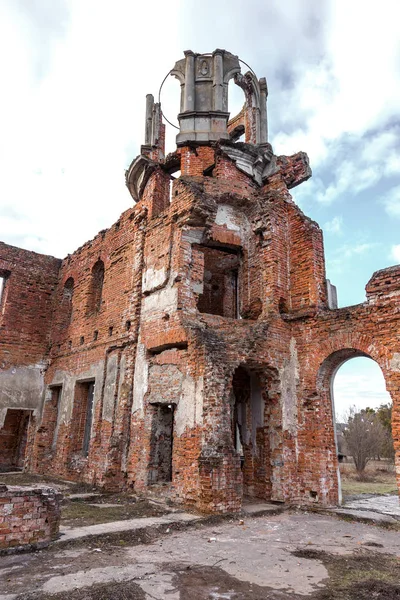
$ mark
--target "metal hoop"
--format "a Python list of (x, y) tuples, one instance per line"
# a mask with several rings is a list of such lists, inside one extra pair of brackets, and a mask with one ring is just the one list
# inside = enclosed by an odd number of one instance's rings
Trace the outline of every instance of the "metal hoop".
[(160, 105), (160, 108), (162, 116), (167, 122), (169, 124), (176, 129), (180, 130), (179, 129), (179, 127), (173, 124), (165, 115), (162, 110), (161, 105), (161, 94), (162, 88), (166, 80), (171, 73), (172, 71), (171, 69), (164, 78), (160, 86), (159, 91), (158, 97), (158, 101)]

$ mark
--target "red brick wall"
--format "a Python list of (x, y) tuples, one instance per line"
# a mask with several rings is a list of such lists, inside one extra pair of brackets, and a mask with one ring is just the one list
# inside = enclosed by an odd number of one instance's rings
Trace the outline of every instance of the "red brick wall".
[(197, 176), (203, 176), (203, 172), (215, 163), (214, 148), (207, 146), (191, 147), (185, 146), (180, 148), (181, 160), (181, 175), (194, 177)]
[(290, 308), (294, 311), (316, 306), (326, 305), (326, 282), (324, 254), (322, 232), (318, 225), (303, 215), (296, 205), (291, 204), (287, 206), (289, 211), (290, 263)]
[[(400, 334), (400, 325), (397, 306), (400, 295), (390, 292), (360, 305), (321, 313), (313, 317), (296, 319), (292, 322), (294, 334), (297, 340), (300, 371), (299, 392), (302, 408), (302, 419), (299, 424), (298, 435), (301, 465), (299, 469), (299, 474), (308, 487), (317, 491), (320, 501), (337, 502), (337, 483), (335, 472), (337, 462), (334, 440), (331, 387), (332, 378), (337, 368), (347, 359), (356, 356), (367, 356), (376, 361), (381, 368), (385, 379), (387, 388), (393, 401), (393, 418), (392, 425), (394, 442), (397, 453), (397, 472), (399, 477), (400, 430), (399, 425), (400, 395), (400, 365), (399, 360)], [(388, 280), (385, 270), (376, 274), (367, 286), (367, 290), (380, 288), (379, 281)], [(398, 266), (391, 274), (398, 277), (400, 273)], [(304, 497), (300, 489), (299, 496)]]

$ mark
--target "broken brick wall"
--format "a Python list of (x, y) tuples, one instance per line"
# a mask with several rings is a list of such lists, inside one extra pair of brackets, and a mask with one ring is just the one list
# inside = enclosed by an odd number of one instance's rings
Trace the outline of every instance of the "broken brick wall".
[(296, 311), (315, 306), (326, 306), (327, 301), (325, 265), (322, 232), (318, 225), (302, 214), (295, 204), (289, 206), (290, 271), (290, 310)]
[[(259, 194), (248, 176), (239, 173), (231, 161), (217, 155), (215, 161), (219, 177), (183, 177), (173, 183), (171, 202), (148, 221), (142, 237), (140, 316), (137, 349), (133, 344), (129, 351), (131, 380), (126, 379), (126, 395), (133, 393), (132, 418), (125, 418), (125, 443), (112, 434), (119, 412), (108, 411), (110, 421), (103, 418), (101, 391), (96, 390), (92, 440), (88, 459), (71, 449), (71, 418), (59, 421), (56, 457), (51, 462), (54, 468), (71, 476), (104, 482), (112, 471), (117, 481), (123, 469), (127, 474), (126, 484), (140, 490), (155, 483), (149, 475), (149, 467), (154, 468), (152, 431), (161, 406), (174, 406), (173, 451), (171, 463), (173, 496), (211, 511), (236, 510), (242, 502), (243, 480), (239, 456), (234, 451), (231, 436), (231, 398), (233, 373), (240, 364), (249, 365), (271, 382), (264, 411), (268, 424), (254, 429), (251, 434), (259, 439), (258, 447), (248, 453), (246, 490), (253, 495), (285, 500), (290, 498), (292, 483), (288, 476), (291, 467), (295, 468), (295, 434), (281, 433), (282, 402), (293, 402), (293, 381), (287, 382), (283, 395), (272, 373), (285, 368), (290, 340), (288, 327), (279, 317), (282, 296), (287, 304), (290, 293), (290, 222), (287, 196)], [(114, 368), (118, 369), (118, 349), (112, 350), (107, 367), (94, 359), (94, 348), (87, 347), (85, 330), (88, 326), (88, 311), (82, 310), (90, 285), (74, 287), (73, 317), (62, 339), (78, 347), (69, 357), (75, 387), (81, 381), (100, 378), (106, 371), (106, 389), (114, 389), (115, 406), (119, 406), (120, 396), (112, 382)], [(198, 310), (208, 274), (204, 253), (213, 258), (218, 272), (227, 269), (218, 263), (221, 257), (239, 261), (230, 270), (237, 270), (239, 322), (233, 315), (213, 315)], [(70, 268), (64, 270), (63, 277), (79, 281), (83, 268), (80, 251), (70, 259)], [(105, 262), (104, 287), (107, 280), (107, 259), (94, 251), (85, 272), (91, 275), (95, 259)], [(50, 376), (68, 357), (56, 357), (49, 371), (49, 382), (57, 386), (57, 378)], [(204, 355), (206, 343), (201, 332), (205, 325), (212, 332), (214, 341)], [(157, 186), (157, 174), (150, 176), (149, 185)], [(81, 371), (78, 377), (74, 366), (78, 355)], [(243, 353), (243, 339), (248, 340), (249, 349)], [(73, 406), (78, 397), (71, 395), (68, 405)], [(90, 319), (100, 319), (101, 310)], [(74, 326), (79, 334), (73, 339)], [(159, 379), (165, 383), (160, 391)], [(258, 329), (252, 324), (260, 320)]]
[[(238, 511), (245, 496), (291, 503), (336, 503), (339, 494), (330, 384), (334, 369), (350, 350), (372, 356), (381, 366), (395, 403), (393, 424), (398, 449), (398, 372), (397, 271), (375, 274), (367, 288), (368, 298), (365, 304), (335, 311), (327, 308), (322, 231), (296, 207), (287, 189), (303, 179), (306, 160), (300, 155), (276, 158), (277, 170), (260, 186), (219, 147), (179, 148), (183, 175), (171, 184), (169, 172), (159, 167), (148, 171), (142, 199), (115, 224), (63, 261), (53, 299), (54, 306), (44, 408), (34, 444), (32, 469), (99, 484), (112, 489), (146, 490), (158, 485), (174, 499), (210, 512)], [(88, 448), (85, 443), (91, 384), (95, 384)], [(236, 376), (245, 373), (247, 393), (243, 397)], [(365, 330), (369, 332), (368, 341), (356, 341)], [(235, 443), (235, 421), (242, 444)]]
[[(140, 313), (143, 249), (143, 223), (147, 213), (139, 209), (126, 211), (115, 225), (97, 236), (63, 261), (60, 271), (59, 283), (55, 295), (55, 308), (50, 365), (46, 374), (46, 393), (42, 419), (35, 440), (33, 469), (40, 472), (50, 469), (62, 476), (101, 483), (110, 487), (121, 485), (121, 462), (128, 443), (133, 366)], [(92, 411), (87, 411), (88, 403), (87, 394), (91, 384), (95, 384)], [(90, 441), (86, 452), (84, 440), (85, 425), (91, 418)], [(67, 321), (57, 308), (68, 300), (70, 317)], [(65, 283), (73, 280), (72, 292), (65, 299)], [(58, 407), (54, 405), (54, 389), (59, 393)], [(98, 271), (99, 263), (102, 271), (100, 278)]]
[(60, 521), (60, 512), (61, 494), (50, 488), (35, 488), (0, 485), (0, 554), (15, 549), (21, 550), (42, 548), (58, 537)]
[(0, 305), (0, 464), (21, 467), (24, 459), (27, 431), (27, 418), (39, 415), (44, 391), (44, 373), (46, 366), (46, 355), (49, 349), (51, 325), (53, 293), (57, 282), (58, 273), (61, 262), (57, 259), (0, 243), (0, 276), (3, 281)]
[(367, 299), (363, 304), (319, 313), (313, 316), (294, 318), (292, 322), (294, 335), (296, 339), (299, 365), (299, 384), (298, 388), (300, 415), (297, 432), (299, 445), (298, 468), (302, 483), (298, 493), (301, 501), (314, 497), (314, 501), (333, 504), (338, 500), (337, 458), (334, 437), (334, 418), (331, 393), (331, 383), (336, 371), (343, 362), (355, 356), (366, 356), (376, 361), (382, 370), (388, 391), (393, 401), (392, 431), (396, 453), (396, 471), (398, 479), (400, 472), (399, 458), (400, 444), (400, 368), (399, 337), (400, 325), (398, 311), (398, 304), (400, 297), (400, 267), (392, 267), (375, 273), (366, 287)]
[[(254, 495), (284, 500), (290, 498), (291, 488), (288, 466), (294, 464), (295, 437), (285, 442), (281, 424), (280, 390), (275, 373), (286, 365), (291, 328), (280, 319), (278, 309), (281, 296), (289, 294), (289, 222), (286, 197), (268, 201), (257, 195), (249, 177), (239, 176), (240, 181), (210, 177), (196, 178), (183, 177), (174, 183), (169, 216), (165, 212), (150, 224), (146, 241), (143, 279), (147, 285), (142, 305), (140, 332), (142, 348), (136, 359), (132, 430), (138, 433), (137, 439), (132, 441), (129, 479), (139, 487), (147, 486), (154, 404), (160, 403), (156, 373), (165, 381), (163, 402), (171, 404), (176, 397), (177, 409), (184, 396), (176, 387), (175, 380), (184, 381), (188, 375), (187, 366), (194, 363), (202, 378), (201, 411), (195, 425), (186, 419), (186, 435), (174, 435), (174, 449), (184, 442), (185, 452), (174, 451), (172, 484), (176, 495), (183, 501), (196, 497), (196, 504), (207, 511), (237, 510), (242, 501), (243, 483), (239, 456), (234, 452), (231, 430), (231, 398), (233, 373), (240, 364), (249, 365), (269, 382), (263, 418), (268, 425), (255, 426), (251, 434), (260, 440), (253, 456), (250, 451), (246, 468), (252, 480), (246, 490)], [(203, 258), (207, 252), (216, 265), (221, 256), (240, 256), (238, 309), (245, 319), (237, 320), (231, 316), (213, 315), (198, 310), (207, 274), (207, 261)], [(165, 365), (161, 372), (154, 369), (154, 360), (161, 361), (171, 353), (187, 357), (179, 367)], [(295, 402), (295, 397), (287, 398), (287, 387), (291, 392), (297, 381), (288, 378), (283, 397), (286, 402)], [(185, 398), (186, 411), (195, 411), (194, 391)], [(180, 477), (182, 471), (187, 475), (189, 463), (193, 469), (188, 477)], [(232, 163), (228, 161), (226, 167), (231, 175)], [(192, 438), (190, 450), (186, 444), (187, 437)], [(279, 226), (284, 235), (275, 235)], [(210, 337), (202, 333), (205, 327)]]

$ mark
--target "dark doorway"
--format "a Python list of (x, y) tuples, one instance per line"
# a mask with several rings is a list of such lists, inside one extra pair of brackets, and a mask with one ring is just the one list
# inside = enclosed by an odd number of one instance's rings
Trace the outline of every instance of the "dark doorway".
[(27, 441), (29, 423), (31, 411), (19, 409), (8, 409), (6, 415), (3, 427), (0, 430), (0, 468), (3, 470), (9, 470), (14, 468), (18, 469), (22, 469), (24, 465)]
[(174, 415), (175, 404), (166, 405), (159, 404), (153, 406), (152, 426), (151, 433), (150, 453), (149, 476), (149, 484), (172, 482), (173, 433)]
[(243, 479), (243, 487), (245, 496), (267, 499), (270, 495), (270, 477), (267, 427), (265, 423), (264, 410), (265, 403), (259, 375), (243, 367), (238, 367), (234, 373), (232, 383), (233, 392), (232, 417), (231, 425), (232, 429), (232, 444), (235, 451), (240, 457)]

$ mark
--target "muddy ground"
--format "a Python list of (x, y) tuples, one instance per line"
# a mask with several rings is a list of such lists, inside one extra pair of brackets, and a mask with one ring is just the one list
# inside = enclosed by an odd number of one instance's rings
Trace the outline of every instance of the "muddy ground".
[(227, 521), (217, 524), (198, 524), (182, 531), (170, 529), (149, 532), (140, 539), (116, 535), (100, 539), (92, 538), (81, 546), (54, 546), (36, 553), (0, 557), (0, 600), (162, 600), (251, 600), (305, 600), (400, 600), (400, 534), (396, 531), (386, 530), (376, 526), (339, 520), (335, 517), (301, 512), (287, 512), (279, 515)]

